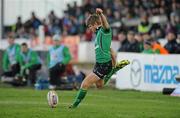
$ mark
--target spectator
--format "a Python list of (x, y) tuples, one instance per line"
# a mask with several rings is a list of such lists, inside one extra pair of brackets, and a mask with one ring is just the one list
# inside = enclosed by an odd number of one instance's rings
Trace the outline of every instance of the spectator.
[(135, 40), (134, 35), (136, 34), (132, 31), (129, 31), (127, 35), (127, 42), (123, 45), (121, 47), (119, 50), (119, 51), (128, 52), (140, 52), (140, 48), (139, 43)]
[(20, 45), (16, 44), (14, 40), (15, 40), (13, 35), (11, 34), (9, 34), (8, 37), (8, 41), (9, 45), (5, 52), (3, 56), (3, 66), (4, 74), (3, 72), (2, 76), (7, 77), (15, 77), (20, 71), (19, 57), (20, 51)]
[[(147, 33), (151, 34), (155, 40), (165, 39), (165, 34), (170, 31), (174, 31), (176, 34), (180, 32), (179, 8), (179, 2), (176, 0), (170, 1), (172, 0), (135, 0), (133, 3), (132, 0), (114, 0), (113, 2), (110, 0), (83, 0), (82, 5), (78, 6), (76, 2), (67, 5), (67, 9), (66, 9), (62, 18), (58, 18), (52, 10), (48, 16), (47, 24), (44, 19), (41, 25), (45, 25), (45, 34), (49, 36), (56, 34), (77, 35), (77, 34), (84, 38), (84, 40), (89, 41), (91, 40), (92, 36), (89, 32), (86, 32), (85, 23), (85, 18), (91, 13), (94, 8), (98, 7), (104, 9), (108, 19), (111, 23), (113, 34), (113, 40), (116, 40), (118, 36), (118, 30), (121, 29), (124, 31), (131, 29), (137, 29), (138, 32), (142, 34)], [(22, 23), (23, 27), (20, 31), (16, 32), (16, 36), (25, 38), (29, 38), (33, 37), (37, 35), (37, 29), (41, 23), (41, 22), (37, 17), (33, 11), (32, 18), (27, 21), (28, 22)], [(140, 42), (141, 52), (144, 43)], [(20, 24), (18, 20), (18, 27), (22, 25)], [(13, 28), (15, 32), (15, 27), (13, 27)]]
[(53, 10), (52, 10), (48, 16), (48, 20), (49, 24), (54, 24), (54, 22), (58, 19)]
[(70, 62), (71, 58), (71, 57), (68, 47), (64, 46), (65, 45), (60, 44), (60, 39), (59, 35), (55, 35), (53, 36), (53, 40), (54, 46), (51, 48), (50, 48), (47, 59), (49, 67), (49, 74), (50, 84), (49, 88), (51, 89), (55, 89), (58, 84), (59, 86), (60, 80), (60, 74), (63, 74), (65, 71), (66, 65)]
[(82, 7), (83, 13), (87, 12), (91, 13), (94, 7), (93, 3), (92, 2), (94, 1), (90, 0), (83, 0), (83, 6)]
[(31, 20), (31, 25), (34, 30), (37, 30), (41, 24), (41, 22), (36, 16), (34, 12), (32, 12), (30, 22)]
[(175, 27), (177, 32), (180, 32), (180, 15), (177, 15), (175, 18)]
[(147, 40), (145, 41), (144, 42), (144, 51), (143, 49), (142, 53), (149, 54), (154, 54), (155, 52), (152, 48), (151, 41)]
[(167, 41), (166, 45), (163, 47), (168, 50), (169, 53), (174, 54), (180, 54), (180, 45), (177, 43), (175, 34), (173, 32), (169, 32), (166, 37), (168, 42)]
[(93, 37), (93, 33), (89, 30), (86, 30), (86, 31), (83, 38), (84, 38), (85, 41), (92, 41)]
[(143, 37), (140, 33), (136, 33), (138, 34), (135, 34), (135, 38), (139, 44), (140, 51), (141, 53), (144, 49), (144, 45), (143, 47), (144, 44), (143, 41)]
[(48, 28), (51, 35), (58, 34), (60, 34), (61, 30), (59, 26), (60, 22), (60, 21), (56, 15), (55, 14), (53, 10), (52, 10), (48, 16), (48, 23), (49, 27)]
[(21, 68), (21, 76), (22, 76), (27, 80), (29, 80), (31, 85), (35, 84), (36, 80), (36, 75), (37, 69), (38, 71), (41, 67), (41, 62), (40, 58), (37, 53), (29, 48), (28, 47), (27, 43), (22, 43), (21, 46), (21, 50), (19, 60)]
[(28, 34), (25, 32), (24, 25), (22, 22), (20, 15), (17, 19), (17, 22), (14, 27), (13, 30), (16, 34), (17, 39), (18, 38), (23, 38), (21, 37), (26, 38)]
[(154, 39), (158, 41), (158, 40), (163, 39), (164, 39), (164, 34), (162, 30), (160, 29), (156, 29), (154, 35)]
[(144, 15), (141, 17), (141, 21), (139, 25), (138, 26), (138, 32), (141, 33), (150, 33), (152, 26), (153, 25), (149, 23), (148, 18), (146, 15)]
[(49, 28), (47, 24), (46, 19), (43, 19), (42, 24), (44, 26), (44, 30), (45, 36), (50, 36)]
[(17, 23), (15, 25), (15, 32), (19, 32), (19, 30), (21, 30), (23, 26), (23, 24), (21, 20), (21, 19), (20, 15), (17, 19)]
[(180, 46), (180, 33), (178, 33), (177, 36), (177, 42)]
[(37, 18), (34, 12), (31, 13), (31, 18), (24, 23), (25, 32), (29, 34), (28, 38), (31, 38), (36, 36), (37, 35), (37, 31), (40, 25), (41, 25), (41, 21)]
[(151, 40), (152, 47), (155, 52), (159, 54), (169, 54), (167, 50), (163, 47), (161, 46), (159, 42), (158, 42), (153, 39), (148, 39), (146, 40)]
[(118, 40), (120, 43), (120, 49), (119, 47), (118, 51), (121, 51), (121, 47), (127, 43), (126, 35), (125, 32), (121, 31), (118, 33)]

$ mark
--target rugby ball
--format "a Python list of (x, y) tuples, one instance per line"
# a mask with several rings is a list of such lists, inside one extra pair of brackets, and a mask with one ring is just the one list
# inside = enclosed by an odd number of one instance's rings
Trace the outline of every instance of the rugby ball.
[(58, 96), (56, 92), (52, 90), (48, 92), (47, 96), (48, 104), (51, 108), (55, 108), (57, 106), (58, 102)]

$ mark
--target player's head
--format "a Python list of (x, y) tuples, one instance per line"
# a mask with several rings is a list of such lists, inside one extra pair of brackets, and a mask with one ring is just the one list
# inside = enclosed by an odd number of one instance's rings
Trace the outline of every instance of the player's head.
[(21, 51), (24, 53), (28, 51), (28, 47), (27, 42), (26, 44), (25, 42), (21, 44)]
[(135, 35), (134, 31), (128, 31), (127, 38), (129, 42), (134, 42), (135, 40), (134, 35), (135, 37)]
[(61, 37), (57, 34), (55, 35), (54, 35), (52, 39), (53, 39), (53, 43), (55, 46), (60, 45), (60, 41)]
[(152, 48), (151, 40), (149, 39), (150, 40), (145, 40), (144, 43), (144, 49), (147, 50)]
[(13, 45), (14, 44), (14, 40), (15, 40), (13, 35), (11, 34), (9, 34), (7, 38), (8, 38), (8, 41), (9, 45)]
[(87, 18), (86, 23), (87, 26), (90, 31), (95, 32), (98, 27), (101, 26), (101, 22), (100, 18), (97, 14), (93, 14), (91, 15)]
[(171, 41), (176, 39), (175, 33), (173, 31), (169, 31), (166, 36), (167, 40), (170, 41)]

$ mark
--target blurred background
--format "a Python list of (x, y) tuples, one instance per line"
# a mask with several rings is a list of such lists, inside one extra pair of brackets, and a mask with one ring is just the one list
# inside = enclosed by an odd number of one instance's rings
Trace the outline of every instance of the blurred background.
[[(46, 65), (45, 64), (45, 59), (49, 47), (53, 46), (53, 41), (52, 39), (53, 35), (58, 34), (62, 38), (61, 42), (69, 47), (72, 58), (71, 63), (73, 66), (74, 71), (81, 70), (85, 74), (89, 73), (93, 66), (95, 59), (93, 43), (95, 35), (86, 30), (85, 20), (89, 14), (93, 14), (96, 8), (102, 8), (109, 22), (113, 32), (112, 48), (117, 52), (117, 60), (126, 59), (130, 59), (130, 61), (137, 60), (139, 61), (132, 64), (123, 71), (118, 73), (117, 76), (113, 76), (114, 80), (114, 86), (121, 89), (126, 88), (131, 88), (143, 90), (152, 90), (159, 91), (165, 87), (175, 87), (177, 84), (174, 77), (180, 73), (179, 69), (180, 65), (179, 61), (180, 57), (180, 2), (177, 0), (0, 0), (0, 16), (1, 20), (0, 25), (0, 52), (1, 64), (2, 66), (2, 58), (3, 52), (7, 49), (8, 45), (7, 39), (9, 34), (14, 36), (15, 42), (21, 44), (22, 42), (26, 42), (30, 48), (38, 52), (43, 63), (42, 71), (47, 76), (44, 78), (48, 78)], [(141, 77), (133, 76), (131, 70), (139, 67), (141, 68)], [(128, 80), (118, 83), (115, 79), (120, 77), (122, 74)], [(160, 86), (153, 89), (154, 83)], [(4, 72), (1, 65), (0, 67), (0, 73)], [(119, 86), (126, 84), (128, 86)], [(147, 76), (147, 71), (149, 75)]]

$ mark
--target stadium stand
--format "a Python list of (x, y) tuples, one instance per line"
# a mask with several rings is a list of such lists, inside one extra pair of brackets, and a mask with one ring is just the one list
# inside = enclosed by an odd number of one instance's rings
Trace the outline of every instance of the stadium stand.
[(86, 29), (85, 22), (85, 17), (92, 13), (94, 9), (98, 7), (104, 9), (105, 12), (112, 26), (113, 26), (114, 40), (118, 40), (118, 34), (121, 30), (126, 32), (130, 29), (140, 33), (150, 33), (155, 39), (165, 38), (165, 34), (170, 31), (172, 31), (176, 34), (179, 34), (180, 30), (179, 10), (180, 6), (179, 2), (176, 0), (137, 0), (133, 2), (130, 0), (116, 0), (112, 2), (111, 0), (83, 0), (83, 4), (78, 7), (75, 1), (73, 5), (67, 4), (67, 8), (64, 12), (64, 16), (60, 19), (52, 10), (46, 19), (39, 19), (33, 11), (31, 15), (32, 17), (22, 24), (21, 20), (21, 16), (17, 18), (17, 22), (10, 30), (15, 32), (17, 37), (29, 37), (38, 35), (37, 29), (42, 23), (46, 36), (52, 35), (56, 33), (61, 33), (65, 35), (80, 35), (82, 40), (88, 41), (92, 41), (92, 34), (85, 30)]

